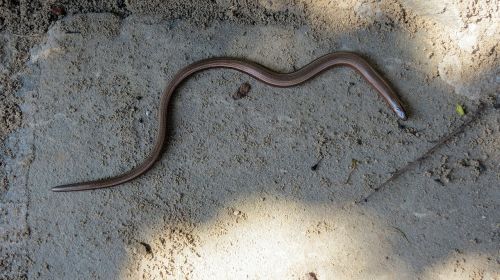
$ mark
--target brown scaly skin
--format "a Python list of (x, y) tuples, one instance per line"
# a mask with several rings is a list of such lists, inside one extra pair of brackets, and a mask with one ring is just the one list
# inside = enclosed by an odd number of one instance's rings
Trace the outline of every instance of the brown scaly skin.
[(182, 82), (193, 74), (204, 70), (216, 68), (224, 68), (236, 70), (249, 75), (262, 82), (277, 87), (291, 87), (305, 82), (331, 67), (338, 66), (347, 66), (356, 70), (374, 87), (400, 119), (405, 120), (407, 116), (401, 102), (395, 93), (386, 82), (363, 58), (356, 54), (347, 52), (336, 52), (320, 57), (297, 71), (290, 73), (278, 73), (268, 69), (256, 63), (239, 59), (223, 57), (206, 59), (193, 63), (179, 71), (170, 83), (161, 98), (159, 110), (159, 128), (154, 146), (149, 156), (140, 165), (125, 173), (110, 178), (64, 185), (58, 186), (51, 189), (56, 192), (79, 191), (111, 187), (125, 183), (147, 172), (160, 157), (166, 138), (167, 111), (170, 98), (176, 89)]

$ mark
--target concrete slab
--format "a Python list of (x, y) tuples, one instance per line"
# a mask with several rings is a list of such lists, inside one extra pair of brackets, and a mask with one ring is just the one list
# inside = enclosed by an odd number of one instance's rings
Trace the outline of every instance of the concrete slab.
[[(459, 278), (467, 276), (453, 269), (458, 264), (469, 273), (492, 279), (498, 276), (499, 134), (499, 114), (487, 114), (477, 128), (472, 128), (429, 160), (427, 164), (405, 175), (363, 206), (352, 203), (367, 194), (397, 168), (418, 157), (439, 138), (462, 121), (454, 111), (456, 102), (465, 103), (471, 111), (475, 103), (449, 93), (453, 90), (439, 78), (428, 72), (430, 62), (425, 55), (426, 42), (397, 28), (381, 34), (358, 28), (318, 39), (306, 28), (216, 23), (204, 29), (181, 21), (164, 21), (145, 17), (129, 17), (123, 20), (109, 14), (89, 14), (64, 18), (49, 29), (45, 42), (32, 50), (29, 69), (21, 93), (27, 102), (21, 107), (28, 126), (12, 139), (19, 151), (26, 151), (26, 183), (15, 184), (27, 192), (27, 223), (29, 227), (29, 278), (46, 279), (138, 279), (188, 278), (195, 279), (364, 279), (368, 278), (413, 279)], [(119, 188), (77, 193), (51, 193), (50, 186), (113, 175), (134, 167), (148, 152), (156, 132), (156, 115), (160, 93), (177, 70), (193, 61), (214, 56), (235, 56), (253, 60), (279, 71), (293, 71), (319, 56), (338, 49), (363, 53), (391, 82), (411, 110), (410, 120), (400, 123), (371, 88), (355, 71), (336, 68), (301, 86), (288, 89), (271, 88), (233, 71), (211, 71), (194, 76), (175, 95), (170, 118), (171, 140), (161, 160), (144, 176)], [(244, 81), (252, 85), (249, 97), (234, 101), (231, 96)], [(359, 162), (351, 171), (353, 160)]]

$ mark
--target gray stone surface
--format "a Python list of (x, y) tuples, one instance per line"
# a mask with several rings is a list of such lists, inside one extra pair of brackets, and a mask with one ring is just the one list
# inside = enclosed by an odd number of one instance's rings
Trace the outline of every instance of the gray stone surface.
[[(11, 135), (12, 161), (7, 162), (9, 176), (16, 176), (6, 195), (19, 200), (19, 212), (6, 215), (9, 219), (19, 219), (19, 225), (9, 221), (6, 236), (29, 231), (25, 256), (29, 256), (28, 279), (138, 279), (184, 279), (308, 279), (368, 279), (450, 279), (478, 275), (490, 280), (498, 276), (498, 251), (500, 130), (498, 114), (490, 113), (421, 166), (401, 177), (363, 206), (352, 203), (367, 194), (397, 168), (414, 159), (461, 121), (454, 108), (459, 101), (471, 112), (476, 104), (451, 93), (452, 89), (442, 79), (427, 71), (437, 64), (424, 55), (431, 44), (396, 28), (381, 35), (362, 29), (316, 37), (307, 26), (297, 27), (228, 24), (221, 22), (202, 28), (190, 23), (132, 16), (123, 20), (109, 14), (88, 14), (63, 18), (50, 28), (45, 41), (31, 50), (30, 63), (20, 94), (26, 102), (21, 106), (26, 127)], [(236, 72), (221, 70), (198, 74), (183, 85), (172, 101), (170, 129), (170, 141), (160, 161), (143, 177), (117, 188), (79, 193), (51, 193), (50, 187), (64, 183), (109, 176), (130, 169), (145, 157), (154, 138), (159, 95), (176, 71), (191, 62), (211, 56), (245, 57), (282, 72), (297, 69), (319, 56), (338, 49), (363, 53), (391, 82), (410, 109), (410, 120), (400, 123), (373, 90), (355, 71), (336, 68), (301, 86), (288, 89), (270, 88)], [(253, 85), (248, 97), (234, 101), (231, 96), (244, 81)], [(360, 162), (347, 183), (353, 160)]]

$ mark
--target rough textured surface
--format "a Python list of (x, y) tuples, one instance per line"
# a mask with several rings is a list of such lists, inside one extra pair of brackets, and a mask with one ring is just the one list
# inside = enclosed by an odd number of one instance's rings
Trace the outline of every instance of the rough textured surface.
[[(1, 213), (0, 278), (67, 279), (91, 278), (158, 279), (166, 278), (341, 279), (391, 278), (396, 279), (498, 279), (500, 134), (498, 113), (492, 107), (477, 123), (419, 167), (394, 182), (363, 206), (352, 202), (369, 193), (394, 170), (422, 154), (434, 141), (462, 122), (454, 107), (459, 102), (470, 112), (475, 109), (476, 99), (498, 94), (498, 8), (493, 1), (478, 1), (468, 5), (452, 1), (436, 2), (435, 9), (412, 1), (256, 1), (220, 1), (199, 5), (179, 0), (164, 6), (161, 1), (69, 2), (2, 3), (0, 114), (1, 155), (0, 184)], [(213, 71), (197, 75), (182, 87), (172, 104), (170, 142), (160, 162), (145, 176), (120, 188), (85, 193), (55, 194), (47, 190), (57, 184), (112, 175), (131, 168), (147, 154), (155, 134), (158, 96), (176, 70), (197, 59), (222, 55), (245, 57), (280, 71), (294, 70), (323, 54), (337, 49), (361, 52), (388, 78), (411, 109), (410, 121), (399, 123), (374, 92), (354, 71), (338, 68), (301, 87), (276, 90), (232, 71)], [(252, 86), (246, 97), (234, 101), (233, 95), (245, 81)]]

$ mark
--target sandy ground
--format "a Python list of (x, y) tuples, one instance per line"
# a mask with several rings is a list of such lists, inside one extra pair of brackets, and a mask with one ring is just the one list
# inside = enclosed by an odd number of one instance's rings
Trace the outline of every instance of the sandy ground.
[[(2, 142), (0, 154), (0, 279), (476, 279), (500, 279), (500, 117), (498, 113), (500, 78), (499, 47), (499, 7), (495, 1), (439, 1), (423, 4), (417, 1), (299, 1), (218, 1), (201, 5), (177, 0), (165, 6), (158, 2), (116, 1), (60, 3), (56, 2), (2, 3), (0, 23), (0, 134)], [(234, 56), (253, 60), (278, 71), (290, 72), (327, 53), (341, 49), (361, 53), (389, 80), (410, 110), (409, 121), (399, 122), (374, 91), (355, 71), (338, 67), (301, 86), (287, 89), (272, 88), (234, 71), (220, 70), (198, 74), (183, 85), (173, 100), (169, 126), (171, 139), (160, 161), (143, 177), (117, 188), (77, 193), (51, 193), (50, 186), (108, 176), (130, 169), (146, 157), (155, 136), (159, 95), (178, 69), (194, 61), (213, 56)], [(488, 103), (488, 109), (460, 135), (362, 204), (353, 203), (368, 195), (395, 171), (421, 155), (471, 115), (481, 100)], [(249, 95), (236, 101), (232, 96), (245, 81), (251, 84)], [(457, 102), (465, 108), (466, 116), (456, 113)]]

